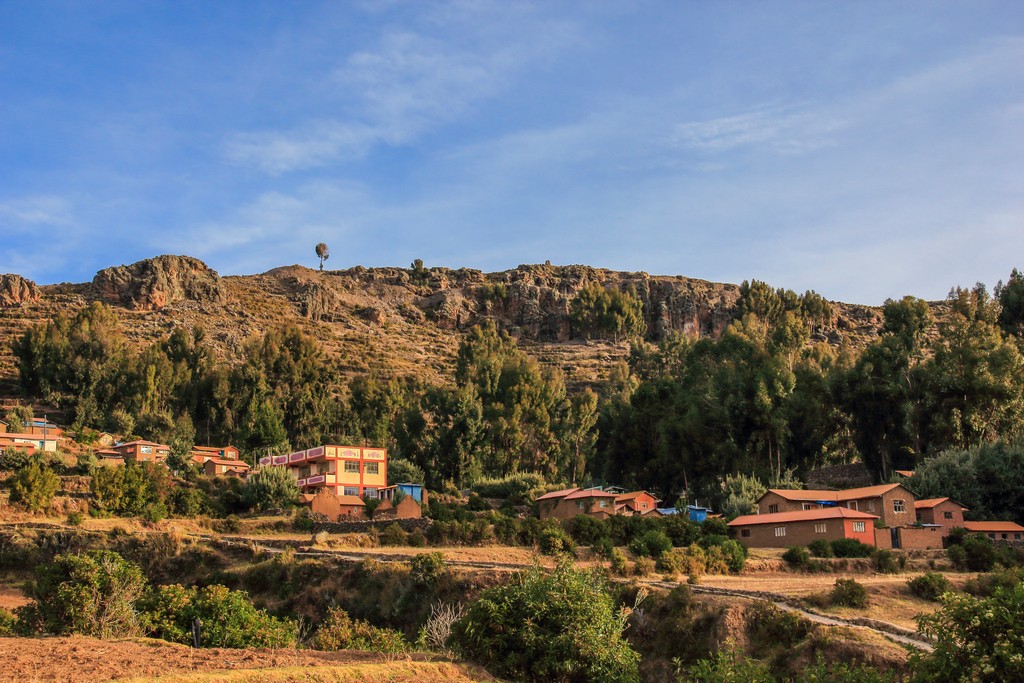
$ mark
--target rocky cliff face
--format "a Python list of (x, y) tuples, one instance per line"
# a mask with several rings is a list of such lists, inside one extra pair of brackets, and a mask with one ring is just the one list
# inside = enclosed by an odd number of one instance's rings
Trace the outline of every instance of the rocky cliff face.
[(1, 274), (0, 279), (0, 307), (19, 306), (23, 304), (37, 302), (40, 298), (40, 291), (35, 282), (16, 274)]
[(225, 296), (218, 274), (201, 261), (192, 257), (164, 255), (125, 266), (112, 267), (99, 271), (93, 279), (93, 287), (98, 297), (109, 303), (140, 311), (154, 311), (179, 301), (223, 303)]

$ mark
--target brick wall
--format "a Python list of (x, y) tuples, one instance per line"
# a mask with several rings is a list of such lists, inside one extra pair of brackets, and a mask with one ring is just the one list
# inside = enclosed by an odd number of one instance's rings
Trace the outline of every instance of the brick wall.
[(942, 529), (933, 527), (927, 528), (901, 527), (898, 531), (901, 545), (901, 549), (908, 550), (939, 549), (943, 548), (942, 539), (944, 534)]
[[(816, 539), (834, 540), (845, 538), (854, 538), (870, 545), (874, 545), (875, 536), (871, 520), (864, 520), (865, 532), (854, 532), (854, 523), (859, 520), (839, 519), (797, 521), (774, 524), (761, 524), (737, 527), (737, 539), (744, 545), (750, 547), (786, 547), (798, 545), (807, 545)], [(776, 536), (776, 527), (785, 527), (785, 536)], [(815, 527), (820, 524), (825, 524), (825, 533), (819, 533)], [(744, 531), (748, 531), (749, 535), (744, 537)]]

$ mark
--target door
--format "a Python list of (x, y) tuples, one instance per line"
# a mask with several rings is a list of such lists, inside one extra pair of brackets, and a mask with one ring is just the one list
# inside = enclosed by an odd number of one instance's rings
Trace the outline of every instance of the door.
[(891, 542), (892, 548), (897, 549), (901, 548), (901, 545), (899, 532), (899, 528), (894, 527), (890, 529), (891, 535)]

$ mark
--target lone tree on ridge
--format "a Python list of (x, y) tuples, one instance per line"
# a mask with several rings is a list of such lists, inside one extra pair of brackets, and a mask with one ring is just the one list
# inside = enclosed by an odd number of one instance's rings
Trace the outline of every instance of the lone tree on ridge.
[(323, 262), (329, 258), (329, 246), (325, 243), (321, 242), (316, 245), (315, 250), (316, 254), (320, 260), (320, 265), (319, 270), (323, 271)]

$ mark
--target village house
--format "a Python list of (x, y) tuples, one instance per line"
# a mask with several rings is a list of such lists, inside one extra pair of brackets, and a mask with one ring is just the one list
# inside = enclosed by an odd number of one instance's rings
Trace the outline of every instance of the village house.
[(920, 500), (915, 502), (918, 523), (924, 525), (933, 525), (941, 528), (943, 536), (947, 535), (952, 528), (964, 527), (964, 521), (963, 512), (968, 509), (957, 502), (947, 497), (939, 498)]
[(633, 492), (620, 494), (615, 496), (614, 509), (616, 514), (636, 515), (643, 516), (652, 514), (656, 515), (660, 515), (657, 509), (657, 503), (661, 501), (646, 491), (635, 491)]
[(875, 533), (874, 524), (878, 517), (872, 514), (838, 506), (740, 516), (727, 524), (736, 531), (737, 540), (746, 547), (785, 547), (808, 544), (819, 539), (830, 541), (847, 538), (858, 540), (869, 545), (875, 545)]
[(964, 522), (963, 527), (973, 533), (978, 533), (986, 535), (990, 539), (1000, 541), (1024, 541), (1024, 527), (1014, 522), (1002, 521), (987, 521), (983, 522)]
[(537, 498), (538, 510), (541, 519), (553, 518), (561, 520), (570, 519), (580, 514), (584, 514), (600, 518), (606, 518), (612, 515), (616, 514), (615, 509), (616, 494), (604, 491), (599, 488), (591, 489), (570, 488), (545, 494)]
[(0, 451), (10, 448), (24, 449), (31, 454), (38, 452), (57, 452), (57, 436), (44, 436), (40, 434), (24, 433), (15, 433), (5, 432), (0, 434)]
[(203, 464), (203, 472), (208, 476), (239, 476), (243, 477), (247, 476), (251, 468), (247, 463), (241, 460), (233, 459), (207, 458)]
[(314, 494), (302, 494), (300, 500), (303, 504), (308, 505), (311, 513), (322, 516), (332, 522), (355, 521), (366, 519), (366, 503), (355, 495), (346, 495), (336, 496), (328, 487), (322, 487)]
[(879, 517), (883, 526), (896, 527), (914, 524), (917, 519), (915, 504), (915, 495), (901, 484), (896, 483), (842, 490), (811, 490), (769, 489), (758, 501), (758, 508), (761, 514), (767, 514), (838, 507), (869, 513)]
[(393, 504), (391, 499), (386, 498), (382, 499), (373, 513), (373, 520), (402, 519), (417, 519), (422, 517), (422, 510), (421, 505), (412, 497), (406, 494), (397, 504)]
[(322, 488), (337, 496), (355, 496), (361, 498), (377, 498), (381, 489), (387, 487), (387, 453), (385, 449), (353, 446), (325, 445), (284, 455), (263, 457), (258, 461), (261, 466), (285, 466), (296, 481), (301, 491), (305, 493), (316, 493)]
[(423, 485), (412, 483), (404, 482), (383, 487), (379, 491), (379, 497), (384, 500), (393, 501), (397, 492), (411, 498), (417, 503), (423, 505), (428, 504), (428, 494)]
[(170, 453), (170, 447), (166, 445), (144, 440), (137, 440), (129, 442), (117, 444), (96, 453), (101, 457), (121, 457), (124, 461), (143, 462), (164, 462)]

